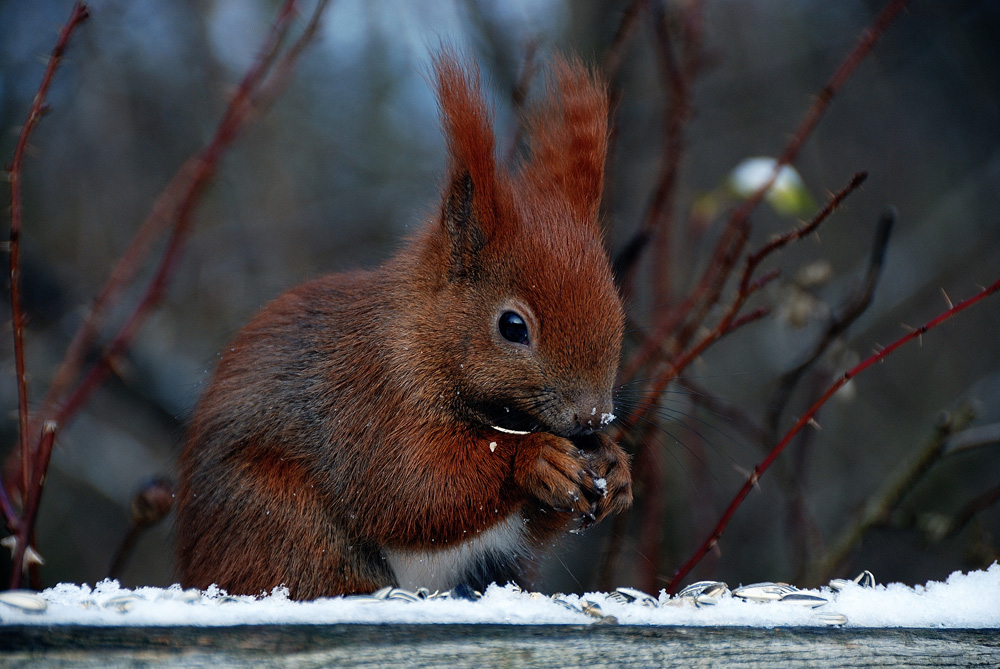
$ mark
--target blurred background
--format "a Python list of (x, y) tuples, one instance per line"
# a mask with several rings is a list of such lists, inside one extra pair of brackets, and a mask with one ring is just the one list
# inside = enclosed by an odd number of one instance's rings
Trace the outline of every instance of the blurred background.
[[(564, 49), (601, 64), (632, 1), (572, 0), (334, 0), (282, 97), (234, 144), (205, 198), (171, 290), (107, 385), (57, 440), (37, 526), (43, 583), (100, 581), (128, 528), (130, 498), (152, 476), (172, 476), (187, 418), (214, 365), (216, 353), (255, 311), (286, 288), (317, 274), (379, 263), (436, 207), (446, 157), (427, 76), (429, 57), (442, 43), (455, 45), (478, 60), (491, 91), (501, 148), (513, 134), (512, 96), (529, 50)], [(947, 308), (945, 293), (956, 302), (1000, 277), (1000, 10), (998, 2), (914, 0), (835, 99), (796, 163), (806, 191), (820, 203), (864, 169), (869, 180), (819, 231), (765, 264), (783, 273), (753, 304), (773, 307), (772, 315), (723, 339), (684, 373), (690, 387), (674, 386), (665, 400), (653, 455), (635, 466), (656, 468), (659, 490), (637, 481), (637, 496), (654, 494), (661, 521), (651, 528), (641, 502), (631, 516), (564, 539), (541, 565), (541, 590), (580, 591), (597, 587), (600, 557), (611, 541), (618, 548), (610, 585), (660, 586), (710, 532), (721, 510), (766, 452), (760, 432), (779, 375), (809, 355), (829, 318), (861, 283), (878, 218), (889, 204), (899, 213), (873, 303), (805, 378), (780, 421), (784, 430), (836, 374)], [(269, 0), (94, 0), (48, 95), (51, 111), (36, 130), (24, 176), (23, 286), (29, 322), (26, 337), (31, 399), (39, 402), (82, 315), (169, 178), (211, 136), (229, 95), (253, 60), (279, 4)], [(975, 428), (1000, 423), (1000, 299), (994, 296), (866, 372), (821, 411), (819, 429), (787, 452), (740, 509), (718, 547), (693, 574), (738, 583), (800, 579), (892, 473), (932, 435), (942, 413), (971, 402), (976, 408)], [(695, 83), (674, 205), (677, 249), (669, 270), (678, 297), (695, 282), (735, 200), (725, 187), (734, 168), (747, 158), (778, 155), (810, 103), (884, 2), (797, 0), (709, 0), (704, 11), (704, 65)], [(1000, 547), (1000, 445), (987, 443), (944, 458), (916, 483), (885, 521), (852, 549), (843, 574), (872, 569), (879, 581), (918, 583), (993, 563)], [(661, 164), (666, 90), (659, 70), (651, 13), (641, 8), (615, 80), (615, 134), (603, 215), (612, 255), (627, 245), (647, 210)], [(71, 0), (0, 1), (0, 156), (8, 162), (58, 29), (70, 14)], [(120, 577), (126, 586), (173, 583), (170, 522), (142, 535)], [(17, 442), (16, 395), (9, 321), (0, 350), (0, 455), (6, 460)], [(751, 248), (796, 225), (797, 217), (764, 205), (755, 213)], [(636, 331), (649, 326), (653, 306), (641, 284), (628, 312)], [(689, 2), (668, 0), (665, 18), (673, 29)], [(977, 511), (952, 534), (940, 529), (968, 510)]]

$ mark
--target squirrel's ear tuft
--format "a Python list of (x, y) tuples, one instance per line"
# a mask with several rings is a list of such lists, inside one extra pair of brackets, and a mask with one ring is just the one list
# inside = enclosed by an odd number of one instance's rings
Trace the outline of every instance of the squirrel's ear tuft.
[(486, 243), (486, 236), (480, 220), (473, 207), (476, 196), (474, 183), (469, 172), (465, 171), (453, 176), (443, 204), (443, 218), (444, 228), (447, 233), (449, 249), (448, 278), (454, 280), (466, 277), (475, 277), (479, 265), (479, 253)]
[(550, 77), (542, 104), (527, 118), (530, 135), (531, 158), (521, 175), (546, 193), (564, 198), (573, 212), (583, 220), (596, 223), (602, 194), (608, 139), (608, 124), (609, 102), (606, 85), (579, 60), (556, 54), (553, 58)]
[(495, 141), (490, 115), (480, 87), (479, 73), (474, 64), (463, 67), (454, 51), (446, 48), (434, 57), (433, 64), (443, 128), (447, 139), (449, 159), (448, 181), (443, 206), (443, 223), (450, 239), (452, 263), (449, 274), (452, 278), (470, 273), (474, 267), (476, 255), (488, 239), (496, 234), (502, 213), (509, 208), (505, 204), (495, 157)]

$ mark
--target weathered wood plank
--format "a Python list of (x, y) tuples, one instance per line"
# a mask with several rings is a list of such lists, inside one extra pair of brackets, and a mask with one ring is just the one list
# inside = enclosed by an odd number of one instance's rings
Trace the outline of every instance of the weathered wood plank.
[(580, 666), (791, 667), (925, 666), (1000, 667), (1000, 632), (989, 630), (651, 627), (640, 626), (380, 625), (343, 625), (274, 625), (219, 627), (145, 627), (23, 626), (0, 627), (0, 667), (110, 667), (154, 663), (158, 666), (295, 666), (299, 667), (397, 665), (421, 666), (543, 666), (566, 667)]

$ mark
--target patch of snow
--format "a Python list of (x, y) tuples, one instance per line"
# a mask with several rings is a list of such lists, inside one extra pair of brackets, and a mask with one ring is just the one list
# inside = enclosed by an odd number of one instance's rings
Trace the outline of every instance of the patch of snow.
[(836, 615), (846, 617), (846, 627), (964, 628), (1000, 628), (1000, 565), (995, 564), (986, 570), (952, 574), (946, 581), (911, 587), (900, 584), (878, 585), (871, 589), (848, 583), (839, 593), (827, 589), (803, 591), (826, 597), (830, 602), (816, 609), (774, 601), (763, 603), (747, 602), (727, 592), (714, 604), (701, 606), (660, 593), (657, 607), (634, 602), (625, 603), (610, 594), (563, 595), (556, 598), (521, 591), (513, 586), (491, 586), (477, 602), (459, 599), (391, 600), (382, 601), (364, 597), (329, 598), (308, 602), (291, 601), (283, 588), (263, 597), (230, 597), (215, 587), (205, 591), (185, 591), (178, 587), (123, 589), (116, 581), (102, 581), (92, 588), (87, 585), (60, 584), (41, 593), (48, 605), (44, 613), (34, 613), (0, 603), (0, 625), (29, 624), (43, 625), (76, 624), (107, 626), (152, 625), (192, 625), (219, 626), (245, 624), (434, 623), (586, 624), (596, 619), (580, 610), (590, 603), (596, 604), (604, 616), (614, 616), (620, 624), (690, 626), (827, 626)]

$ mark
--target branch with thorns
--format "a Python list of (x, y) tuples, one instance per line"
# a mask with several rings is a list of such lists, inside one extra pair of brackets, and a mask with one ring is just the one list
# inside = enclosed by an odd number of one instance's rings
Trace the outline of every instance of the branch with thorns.
[(929, 331), (958, 314), (1000, 290), (1000, 278), (992, 284), (971, 297), (959, 303), (875, 353), (842, 374), (802, 416), (763, 460), (753, 468), (744, 484), (733, 498), (710, 535), (695, 552), (673, 575), (666, 587), (668, 593), (673, 594), (681, 582), (707, 553), (714, 548), (738, 508), (763, 475), (797, 434), (807, 425), (814, 423), (816, 414), (844, 385), (873, 365), (883, 360), (899, 348), (921, 337)]
[[(20, 174), (28, 138), (43, 110), (46, 93), (73, 31), (88, 15), (85, 5), (77, 3), (60, 36), (18, 142), (10, 169), (12, 200), (11, 235), (11, 293), (18, 381), (21, 473), (19, 487), (24, 509), (19, 516), (4, 485), (0, 485), (0, 502), (7, 527), (15, 534), (10, 588), (19, 587), (26, 553), (31, 545), (41, 492), (55, 436), (82, 408), (111, 373), (116, 359), (125, 353), (152, 312), (164, 298), (193, 225), (193, 216), (223, 157), (236, 139), (281, 92), (306, 44), (313, 38), (329, 0), (319, 0), (303, 33), (282, 53), (281, 48), (297, 14), (296, 0), (284, 0), (257, 57), (231, 97), (212, 138), (200, 152), (183, 164), (156, 200), (152, 210), (117, 263), (72, 340), (37, 413), (29, 415), (23, 356), (23, 314), (19, 294), (18, 244), (21, 220)], [(91, 367), (81, 376), (86, 358), (95, 347), (102, 320), (138, 274), (156, 239), (169, 231), (169, 240), (145, 292)], [(36, 441), (30, 441), (33, 433), (40, 432)]]
[[(751, 215), (774, 185), (782, 169), (793, 163), (837, 94), (906, 5), (908, 0), (891, 0), (862, 35), (813, 100), (773, 166), (769, 176), (732, 212), (716, 243), (703, 274), (685, 298), (670, 306), (673, 297), (654, 287), (652, 304), (661, 305), (660, 313), (654, 314), (651, 331), (623, 364), (619, 377), (619, 384), (634, 382), (643, 368), (653, 367), (654, 373), (646, 385), (642, 403), (633, 408), (616, 427), (616, 438), (633, 438), (639, 461), (650, 444), (636, 427), (658, 406), (662, 393), (695, 360), (720, 339), (769, 313), (764, 306), (742, 314), (748, 299), (780, 275), (776, 269), (754, 278), (761, 262), (784, 247), (813, 233), (866, 178), (864, 171), (856, 174), (845, 188), (832, 197), (808, 225), (781, 236), (752, 253), (744, 253), (751, 231)], [(665, 114), (665, 141), (660, 176), (641, 228), (616, 259), (616, 272), (629, 295), (635, 266), (643, 252), (652, 252), (651, 266), (663, 268), (670, 267), (669, 228), (673, 213), (661, 209), (673, 206), (685, 126), (691, 115), (690, 97), (700, 62), (701, 3), (689, 3), (682, 11), (680, 24), (683, 50), (680, 61), (675, 57), (671, 38), (656, 4), (652, 13), (657, 44), (657, 54), (672, 98)], [(706, 319), (721, 306), (724, 290), (738, 276), (736, 294), (714, 325), (706, 328)], [(830, 336), (816, 346), (818, 355), (860, 312), (853, 308), (830, 329)], [(614, 538), (605, 551), (601, 569), (602, 579), (609, 575), (620, 543)], [(643, 499), (640, 505), (644, 516), (655, 515), (652, 507), (662, 502), (658, 499)], [(629, 23), (633, 22), (639, 1), (630, 5)], [(661, 272), (654, 280), (660, 286), (670, 286)], [(735, 275), (741, 258), (745, 258), (741, 274)], [(650, 247), (651, 239), (662, 237), (661, 242)], [(871, 297), (857, 306), (863, 311)], [(643, 474), (640, 470), (636, 475), (641, 483)], [(620, 531), (625, 521), (615, 524)], [(608, 67), (615, 72), (617, 62)]]

